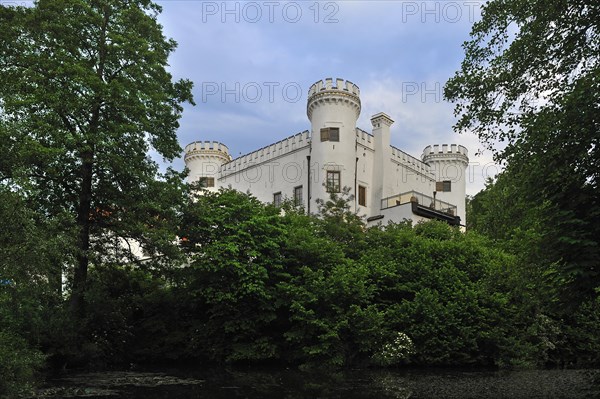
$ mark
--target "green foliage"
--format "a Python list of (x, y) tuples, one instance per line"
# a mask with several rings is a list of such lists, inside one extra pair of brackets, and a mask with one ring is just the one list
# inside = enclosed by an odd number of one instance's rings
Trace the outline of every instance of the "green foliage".
[(514, 341), (523, 361), (530, 364), (581, 365), (597, 364), (597, 340), (589, 334), (597, 327), (597, 304), (600, 281), (600, 190), (598, 186), (600, 175), (599, 131), (600, 59), (597, 49), (600, 44), (600, 33), (597, 23), (600, 5), (584, 1), (516, 0), (493, 0), (484, 5), (482, 19), (473, 26), (470, 40), (464, 44), (466, 54), (460, 70), (446, 85), (445, 96), (456, 103), (455, 112), (459, 118), (455, 128), (459, 131), (473, 130), (490, 149), (499, 141), (507, 143), (503, 149), (494, 151), (497, 160), (504, 162), (505, 170), (469, 203), (469, 228), (490, 237), (497, 246), (515, 255), (515, 266), (508, 277), (515, 295), (517, 320), (524, 328)]
[[(446, 85), (445, 97), (456, 102), (455, 112), (459, 118), (455, 129), (461, 131), (471, 129), (485, 142), (491, 144), (497, 139), (510, 143), (504, 154), (508, 155), (523, 142), (532, 143), (537, 139), (538, 129), (528, 129), (527, 122), (541, 110), (550, 110), (584, 86), (593, 90), (598, 89), (588, 81), (597, 78), (599, 60), (597, 50), (599, 35), (597, 21), (599, 6), (583, 0), (569, 1), (535, 0), (531, 1), (515, 0), (493, 0), (483, 6), (481, 20), (473, 25), (470, 40), (464, 43), (465, 56), (460, 69)], [(594, 106), (595, 100), (580, 98), (589, 105)], [(582, 114), (584, 116), (592, 108), (586, 108)]]
[(0, 373), (0, 396), (5, 395), (11, 397), (29, 389), (34, 381), (35, 372), (43, 366), (44, 358), (38, 349), (47, 342), (47, 323), (53, 307), (59, 302), (60, 276), (60, 266), (58, 262), (61, 246), (67, 243), (60, 235), (53, 235), (56, 226), (49, 224), (28, 209), (22, 195), (0, 183)]
[(263, 205), (256, 199), (232, 190), (222, 190), (219, 194), (206, 192), (189, 205), (182, 222), (180, 236), (185, 238), (181, 245), (190, 258), (185, 272), (193, 300), (193, 311), (208, 316), (196, 319), (192, 341), (192, 349), (198, 348), (211, 351), (207, 354), (210, 359), (231, 361), (268, 359), (275, 356), (275, 348), (268, 333), (270, 323), (275, 317), (275, 312), (273, 291), (277, 274), (280, 269), (279, 242), (282, 231), (278, 208)]
[[(49, 366), (57, 367), (130, 360), (125, 342), (130, 344), (152, 329), (137, 329), (137, 323), (148, 320), (131, 305), (150, 308), (163, 287), (158, 284), (181, 255), (175, 241), (176, 227), (187, 193), (181, 174), (168, 169), (164, 174), (149, 156), (151, 149), (169, 161), (181, 153), (176, 134), (184, 100), (192, 102), (190, 81), (174, 82), (166, 69), (169, 54), (175, 49), (175, 42), (164, 37), (157, 16), (161, 8), (149, 1), (127, 1), (39, 0), (31, 8), (0, 4), (0, 150), (5, 154), (0, 161), (0, 338), (0, 385), (15, 394), (42, 363), (38, 350), (46, 353)], [(150, 259), (140, 265), (124, 242), (139, 244)], [(129, 263), (129, 269), (118, 270), (115, 263)], [(71, 300), (71, 311), (64, 305), (68, 294)], [(63, 291), (63, 276), (67, 277), (68, 289)], [(88, 282), (88, 265), (94, 265)], [(149, 278), (148, 269), (156, 273)], [(140, 268), (130, 267), (134, 261)]]
[(35, 372), (42, 367), (44, 360), (44, 356), (38, 351), (31, 349), (23, 338), (11, 332), (0, 330), (0, 398), (12, 398), (22, 394), (30, 394), (32, 390), (35, 380)]
[[(15, 230), (26, 228), (19, 239), (6, 234), (6, 265), (29, 265), (34, 269), (4, 267), (4, 275), (22, 283), (1, 285), (0, 307), (6, 339), (21, 349), (25, 361), (20, 369), (24, 376), (33, 371), (36, 348), (44, 349), (52, 366), (96, 365), (107, 366), (169, 361), (208, 361), (221, 363), (276, 362), (310, 368), (359, 366), (436, 365), (480, 365), (529, 366), (566, 363), (595, 364), (597, 302), (587, 302), (567, 320), (547, 312), (549, 306), (530, 279), (538, 275), (521, 267), (519, 255), (508, 255), (501, 245), (474, 232), (464, 233), (441, 222), (391, 224), (385, 227), (366, 228), (359, 219), (345, 213), (343, 203), (336, 212), (315, 217), (289, 207), (285, 211), (233, 190), (222, 190), (216, 193), (205, 192), (184, 206), (179, 225), (180, 246), (187, 260), (183, 266), (169, 269), (148, 267), (135, 263), (102, 263), (90, 268), (85, 301), (85, 317), (75, 326), (48, 280), (31, 278), (51, 264), (55, 238), (45, 237), (52, 225), (34, 225), (35, 215), (27, 210), (18, 194), (4, 190), (4, 215), (11, 215)], [(39, 238), (47, 247), (22, 263), (17, 248), (34, 244)], [(357, 245), (353, 248), (347, 237), (356, 237)]]
[[(197, 194), (182, 183), (183, 174), (168, 170), (162, 175), (148, 154), (152, 149), (169, 161), (181, 153), (176, 136), (183, 101), (193, 102), (190, 81), (173, 82), (166, 64), (176, 42), (164, 37), (157, 19), (160, 7), (148, 0), (38, 0), (33, 7), (0, 7), (0, 153), (0, 323), (0, 395), (14, 396), (27, 390), (45, 359), (54, 367), (85, 365), (100, 366), (162, 361), (273, 362), (312, 367), (424, 365), (597, 366), (600, 362), (599, 242), (600, 233), (598, 128), (600, 76), (598, 66), (598, 6), (581, 1), (493, 0), (485, 4), (483, 18), (474, 27), (461, 70), (446, 86), (446, 98), (457, 102), (458, 130), (474, 130), (483, 142), (508, 141), (507, 148), (495, 155), (507, 164), (504, 172), (468, 202), (468, 233), (438, 222), (367, 228), (360, 216), (350, 212), (348, 189), (318, 202), (320, 217), (311, 216), (287, 204), (279, 209), (231, 189)], [(140, 244), (147, 259), (141, 262), (125, 244)], [(68, 276), (69, 291), (62, 290), (64, 272)], [(70, 312), (64, 300), (70, 294)]]
[(473, 26), (470, 40), (464, 44), (466, 54), (460, 70), (446, 85), (445, 96), (456, 103), (455, 112), (459, 118), (455, 128), (459, 131), (473, 130), (491, 149), (498, 140), (508, 143), (502, 151), (495, 151), (496, 159), (505, 162), (506, 167), (496, 183), (474, 198), (472, 207), (473, 227), (502, 241), (507, 248), (513, 248), (523, 260), (523, 266), (530, 262), (554, 279), (548, 289), (558, 291), (561, 311), (568, 314), (576, 310), (580, 304), (596, 297), (594, 289), (600, 285), (599, 199), (600, 160), (597, 116), (600, 109), (600, 60), (597, 49), (600, 44), (600, 34), (597, 23), (600, 6), (585, 1), (515, 0), (494, 0), (484, 5), (482, 19)]
[[(525, 350), (533, 351), (532, 344), (524, 342), (522, 352), (514, 353), (509, 337), (517, 335), (519, 294), (503, 283), (510, 274), (515, 259), (492, 247), (490, 242), (475, 234), (465, 234), (440, 222), (421, 223), (414, 228), (409, 224), (390, 225), (386, 228), (365, 229), (359, 218), (347, 213), (343, 200), (333, 199), (327, 205), (329, 210), (317, 218), (289, 209), (282, 216), (279, 209), (258, 203), (255, 199), (231, 190), (222, 189), (220, 193), (205, 193), (192, 203), (185, 215), (182, 227), (183, 244), (191, 262), (183, 273), (192, 294), (192, 347), (198, 356), (223, 361), (279, 360), (312, 367), (376, 364), (389, 365), (410, 360), (419, 364), (497, 364), (503, 362), (517, 363)], [(395, 352), (390, 347), (398, 336), (396, 331), (404, 331), (417, 349)], [(360, 236), (356, 246), (352, 249), (347, 238)], [(382, 350), (389, 347), (389, 356), (381, 357)]]
[(182, 200), (181, 176), (172, 172), (159, 176), (158, 165), (148, 156), (151, 149), (170, 161), (182, 151), (175, 136), (184, 101), (192, 102), (191, 82), (183, 80), (175, 82), (167, 71), (168, 57), (177, 43), (164, 37), (157, 19), (160, 7), (147, 0), (127, 1), (39, 0), (31, 7), (0, 7), (0, 134), (13, 155), (0, 166), (0, 177), (8, 178), (10, 183), (27, 189), (32, 208), (51, 218), (60, 217), (65, 231), (72, 235), (73, 247), (67, 247), (70, 265), (75, 263), (71, 280), (71, 308), (81, 316), (89, 263), (98, 264), (114, 255), (114, 243), (117, 237), (137, 241), (152, 256), (158, 248), (172, 255), (166, 244), (173, 241), (174, 227), (164, 228)]
[[(417, 350), (411, 360), (420, 364), (489, 364), (499, 362), (499, 355), (504, 349), (503, 335), (513, 322), (507, 310), (511, 305), (511, 294), (504, 288), (500, 291), (495, 283), (510, 265), (512, 259), (489, 247), (489, 242), (474, 234), (465, 234), (440, 222), (429, 222), (413, 228), (408, 224), (390, 225), (383, 231), (372, 231), (373, 241), (362, 259), (374, 273), (373, 280), (377, 282), (377, 294), (374, 299), (385, 311), (388, 331), (404, 331), (413, 341)], [(498, 323), (502, 319), (504, 326)]]
[(318, 211), (321, 216), (320, 221), (320, 226), (323, 234), (337, 242), (348, 256), (352, 258), (357, 258), (364, 244), (364, 221), (359, 215), (350, 211), (350, 203), (354, 200), (354, 196), (350, 195), (350, 187), (344, 187), (340, 194), (332, 192), (327, 200), (317, 199)]
[(582, 303), (575, 313), (565, 318), (563, 330), (563, 337), (564, 342), (557, 348), (559, 360), (568, 365), (576, 365), (580, 367), (594, 367), (600, 364), (600, 338), (598, 333), (600, 326), (600, 297), (594, 300), (590, 300)]

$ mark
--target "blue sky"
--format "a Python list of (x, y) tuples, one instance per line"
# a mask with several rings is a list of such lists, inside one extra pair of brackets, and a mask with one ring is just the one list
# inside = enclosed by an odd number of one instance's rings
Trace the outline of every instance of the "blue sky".
[[(159, 19), (166, 35), (178, 41), (178, 47), (171, 57), (171, 71), (175, 78), (188, 78), (194, 82), (195, 107), (186, 106), (178, 135), (182, 147), (195, 140), (214, 140), (227, 144), (234, 158), (311, 127), (305, 113), (308, 88), (316, 81), (327, 77), (348, 79), (361, 88), (362, 111), (357, 125), (371, 132), (370, 116), (378, 112), (385, 112), (395, 120), (392, 130), (392, 144), (418, 157), (426, 145), (458, 143), (468, 147), (471, 161), (467, 186), (467, 194), (474, 194), (482, 188), (485, 175), (493, 175), (497, 169), (491, 162), (491, 154), (475, 155), (482, 147), (472, 135), (460, 135), (451, 130), (454, 123), (453, 107), (442, 99), (443, 85), (459, 67), (464, 55), (461, 45), (468, 37), (471, 25), (479, 18), (481, 2), (475, 1), (345, 1), (158, 1), (164, 10)], [(176, 169), (184, 169), (180, 158), (174, 165)]]

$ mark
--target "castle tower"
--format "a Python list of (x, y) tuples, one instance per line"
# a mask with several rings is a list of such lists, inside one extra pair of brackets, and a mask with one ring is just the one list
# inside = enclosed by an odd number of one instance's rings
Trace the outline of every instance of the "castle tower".
[(422, 155), (422, 161), (430, 166), (430, 170), (434, 173), (436, 180), (436, 199), (457, 205), (457, 214), (461, 219), (461, 225), (466, 225), (466, 204), (465, 202), (468, 159), (468, 150), (463, 146), (454, 144), (450, 145), (445, 144), (441, 145), (426, 146)]
[(358, 86), (349, 81), (328, 78), (323, 81), (318, 81), (310, 87), (307, 104), (307, 116), (311, 123), (311, 148), (310, 169), (312, 174), (311, 179), (310, 208), (312, 213), (317, 210), (316, 199), (327, 199), (329, 195), (328, 191), (340, 191), (345, 187), (349, 187), (351, 194), (355, 195), (356, 169), (356, 123), (361, 111), (360, 92)]
[(391, 133), (390, 128), (394, 121), (386, 114), (381, 112), (372, 116), (371, 119), (373, 130), (375, 154), (377, 154), (374, 161), (372, 183), (372, 192), (373, 204), (381, 204), (381, 200), (386, 197), (394, 194), (394, 188), (390, 187), (392, 180), (389, 175), (390, 170), (387, 168), (392, 157), (390, 142)]
[(186, 166), (189, 170), (188, 178), (188, 183), (192, 183), (200, 181), (202, 186), (212, 191), (216, 191), (219, 187), (217, 182), (219, 175), (219, 171), (222, 165), (231, 161), (232, 159), (229, 153), (228, 147), (221, 143), (214, 141), (213, 142), (207, 141), (203, 142), (197, 141), (189, 144), (185, 147), (185, 154), (184, 159)]

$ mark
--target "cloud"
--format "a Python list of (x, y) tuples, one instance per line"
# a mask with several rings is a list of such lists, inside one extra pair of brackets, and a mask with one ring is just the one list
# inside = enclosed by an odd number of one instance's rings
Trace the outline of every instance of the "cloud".
[[(196, 107), (186, 107), (178, 135), (182, 145), (197, 140), (216, 140), (227, 144), (235, 155), (249, 152), (311, 127), (306, 116), (306, 97), (310, 84), (327, 77), (349, 79), (361, 88), (362, 111), (358, 127), (371, 131), (370, 116), (378, 112), (386, 112), (396, 121), (392, 128), (392, 144), (418, 157), (425, 146), (432, 144), (456, 143), (465, 145), (473, 155), (478, 146), (475, 138), (453, 134), (454, 119), (451, 105), (441, 101), (441, 90), (446, 80), (459, 68), (463, 55), (461, 44), (467, 39), (471, 24), (477, 16), (479, 3), (442, 1), (424, 2), (399, 1), (279, 2), (260, 2), (162, 1), (163, 13), (159, 18), (167, 36), (175, 39), (180, 45), (170, 59), (170, 69), (175, 78), (188, 78), (195, 82)], [(300, 90), (300, 96), (283, 92), (283, 87)], [(478, 181), (467, 189), (473, 192), (484, 186)], [(180, 159), (175, 167), (184, 167)]]

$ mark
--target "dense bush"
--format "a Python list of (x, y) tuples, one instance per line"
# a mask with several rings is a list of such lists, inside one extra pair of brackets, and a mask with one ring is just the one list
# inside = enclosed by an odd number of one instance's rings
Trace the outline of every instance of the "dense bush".
[(288, 208), (282, 217), (279, 209), (261, 204), (254, 199), (230, 189), (217, 194), (206, 194), (190, 207), (184, 222), (185, 247), (190, 257), (190, 265), (181, 271), (187, 275), (190, 302), (193, 307), (191, 340), (197, 355), (218, 361), (243, 361), (274, 360), (299, 364), (341, 366), (357, 364), (383, 363), (376, 356), (400, 333), (405, 333), (414, 343), (415, 353), (403, 360), (423, 364), (450, 365), (518, 363), (519, 356), (534, 350), (531, 343), (524, 343), (522, 349), (515, 351), (512, 340), (519, 328), (518, 295), (507, 285), (514, 261), (512, 257), (493, 247), (490, 242), (475, 234), (465, 234), (440, 222), (430, 222), (413, 227), (408, 223), (365, 229), (360, 219), (348, 212), (343, 199), (337, 198), (322, 203), (322, 218), (316, 218)]
[(56, 226), (48, 223), (26, 207), (24, 198), (19, 192), (0, 185), (0, 220), (2, 224), (0, 231), (0, 396), (6, 395), (10, 397), (29, 390), (36, 374), (44, 364), (44, 357), (38, 349), (48, 340), (47, 322), (58, 299), (56, 277), (60, 275), (60, 267), (56, 268), (57, 247), (64, 244), (60, 235), (53, 234)]
[[(31, 268), (11, 269), (4, 261), (4, 276), (10, 278), (2, 287), (2, 371), (5, 391), (24, 387), (43, 360), (34, 348), (43, 349), (54, 367), (130, 365), (171, 361), (226, 363), (277, 363), (311, 368), (322, 367), (423, 365), (458, 366), (485, 365), (490, 366), (599, 365), (600, 344), (596, 334), (600, 325), (598, 299), (585, 301), (570, 315), (549, 312), (552, 293), (544, 290), (551, 279), (532, 279), (539, 272), (526, 269), (518, 252), (511, 254), (501, 245), (475, 232), (463, 232), (436, 220), (412, 226), (409, 222), (368, 228), (345, 205), (347, 198), (335, 198), (321, 203), (321, 217), (311, 216), (287, 204), (282, 209), (261, 203), (253, 197), (230, 189), (206, 194), (189, 203), (180, 218), (181, 249), (187, 262), (129, 263), (99, 262), (90, 269), (85, 300), (85, 317), (76, 321), (47, 278), (32, 278)], [(37, 261), (44, 265), (49, 250), (31, 258), (33, 269)], [(26, 212), (18, 223), (34, 230), (31, 219)], [(12, 246), (31, 245), (31, 241), (15, 240)]]
[(5, 397), (14, 397), (20, 394), (29, 393), (35, 380), (35, 371), (41, 368), (44, 361), (44, 357), (41, 352), (31, 349), (25, 340), (19, 336), (8, 331), (0, 331), (0, 398)]
[(408, 223), (366, 228), (360, 219), (348, 211), (344, 197), (321, 202), (322, 217), (309, 216), (287, 205), (282, 209), (262, 204), (253, 197), (231, 190), (207, 193), (188, 205), (181, 222), (182, 248), (189, 262), (162, 274), (134, 266), (107, 265), (94, 268), (90, 276), (84, 350), (88, 362), (123, 364), (172, 360), (200, 360), (220, 363), (275, 362), (309, 367), (388, 366), (410, 363), (420, 365), (458, 365), (535, 366), (564, 362), (572, 365), (579, 357), (587, 364), (597, 364), (595, 331), (598, 302), (586, 302), (569, 320), (556, 318), (539, 307), (542, 300), (525, 280), (518, 256), (508, 254), (488, 239), (474, 232), (464, 233), (441, 222), (432, 221), (414, 226)]

